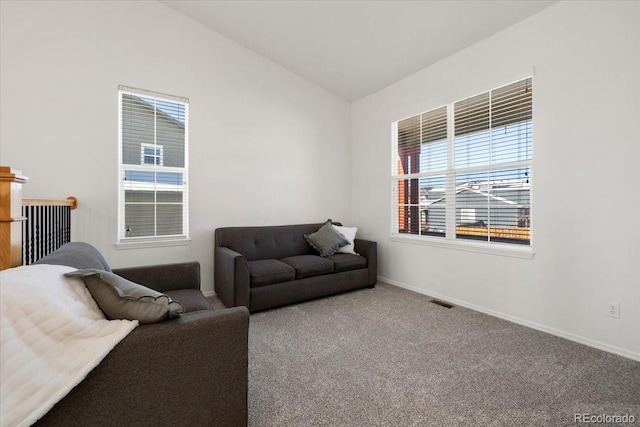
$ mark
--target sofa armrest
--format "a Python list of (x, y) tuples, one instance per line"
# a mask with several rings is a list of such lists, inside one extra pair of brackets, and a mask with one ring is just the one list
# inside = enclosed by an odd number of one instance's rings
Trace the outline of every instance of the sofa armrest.
[(377, 282), (377, 242), (361, 239), (354, 239), (354, 248), (355, 252), (367, 259), (368, 275), (368, 282), (370, 286), (374, 286)]
[(151, 426), (164, 425), (189, 426), (206, 425), (247, 426), (248, 348), (249, 312), (244, 306), (210, 312), (196, 312), (177, 319), (138, 327), (120, 342), (87, 377), (49, 411), (36, 425), (43, 426), (99, 426), (120, 425)]
[(192, 289), (200, 290), (200, 266), (199, 262), (188, 262), (184, 263), (165, 264), (113, 269), (114, 273), (129, 280), (151, 288), (161, 292), (166, 292), (171, 290)]
[(249, 306), (250, 290), (250, 279), (248, 266), (246, 258), (241, 254), (226, 247), (214, 246), (214, 277), (215, 281), (214, 285), (216, 293), (225, 306), (229, 307), (238, 306)]

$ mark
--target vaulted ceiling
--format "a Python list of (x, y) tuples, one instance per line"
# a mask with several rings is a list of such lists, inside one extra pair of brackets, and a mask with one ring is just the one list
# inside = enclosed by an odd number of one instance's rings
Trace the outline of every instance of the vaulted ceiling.
[(377, 91), (531, 15), (553, 4), (557, 0), (519, 0), (383, 1), (302, 1), (218, 1), (162, 0), (164, 4), (212, 29), (348, 101), (354, 101)]

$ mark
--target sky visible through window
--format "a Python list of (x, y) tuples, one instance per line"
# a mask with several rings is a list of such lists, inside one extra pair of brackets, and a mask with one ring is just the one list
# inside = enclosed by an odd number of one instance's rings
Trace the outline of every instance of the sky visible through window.
[[(455, 169), (492, 165), (530, 160), (532, 156), (531, 132), (531, 120), (524, 122), (507, 125), (498, 129), (487, 130), (459, 136), (455, 138)], [(446, 139), (423, 143), (420, 152), (420, 171), (429, 172), (446, 171), (447, 167), (446, 149), (447, 143)], [(445, 181), (444, 175), (420, 178), (420, 187), (444, 193)], [(456, 185), (466, 182), (480, 182), (489, 180), (487, 171), (474, 173), (458, 174)], [(521, 174), (511, 174), (511, 178), (504, 175), (501, 179), (520, 179), (524, 180), (528, 178)], [(493, 174), (493, 179), (500, 179), (498, 175)], [(521, 143), (526, 140), (526, 144)]]
[[(455, 169), (465, 168), (528, 160), (531, 159), (532, 152), (531, 141), (531, 120), (521, 123), (511, 124), (498, 129), (489, 130), (458, 136), (455, 140)], [(420, 172), (443, 171), (447, 169), (446, 147), (448, 143), (446, 139), (423, 143), (420, 152)], [(521, 144), (524, 140), (527, 144)]]

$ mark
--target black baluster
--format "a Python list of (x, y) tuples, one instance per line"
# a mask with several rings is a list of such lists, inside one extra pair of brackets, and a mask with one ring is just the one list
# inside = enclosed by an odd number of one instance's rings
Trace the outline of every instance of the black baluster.
[(45, 248), (43, 256), (48, 255), (51, 251), (51, 242), (50, 237), (51, 229), (51, 221), (50, 214), (51, 210), (49, 206), (44, 206), (44, 236)]
[(36, 250), (36, 258), (33, 260), (36, 261), (42, 257), (43, 248), (42, 235), (42, 206), (38, 206), (36, 209), (36, 230), (35, 234)]
[(28, 239), (29, 253), (27, 263), (30, 264), (33, 262), (34, 256), (34, 213), (33, 206), (28, 206), (28, 217), (29, 241)]
[(58, 206), (57, 208), (56, 206), (56, 224), (54, 228), (56, 234), (55, 235), (55, 249), (59, 248), (62, 244), (60, 237), (60, 230), (62, 226), (61, 219), (61, 217), (62, 207)]

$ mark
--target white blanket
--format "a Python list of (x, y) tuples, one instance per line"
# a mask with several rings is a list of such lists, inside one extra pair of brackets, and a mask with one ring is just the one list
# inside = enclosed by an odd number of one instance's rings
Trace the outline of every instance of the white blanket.
[(27, 426), (38, 420), (75, 386), (128, 334), (138, 325), (137, 321), (119, 320), (107, 321), (81, 279), (64, 277), (64, 273), (75, 270), (71, 267), (48, 265), (33, 265), (11, 269), (0, 272), (0, 350), (1, 356), (0, 383), (0, 427)]

